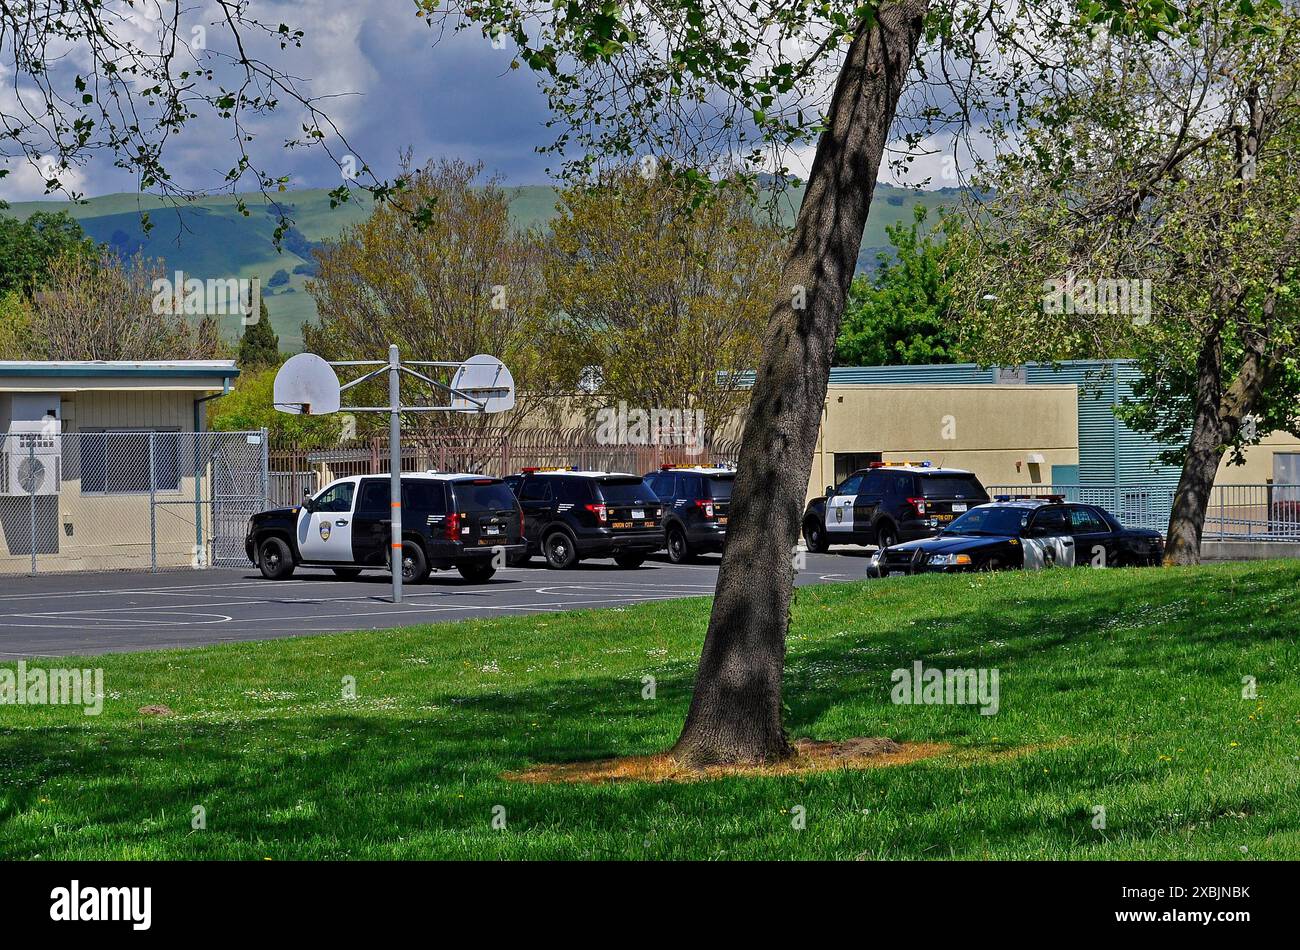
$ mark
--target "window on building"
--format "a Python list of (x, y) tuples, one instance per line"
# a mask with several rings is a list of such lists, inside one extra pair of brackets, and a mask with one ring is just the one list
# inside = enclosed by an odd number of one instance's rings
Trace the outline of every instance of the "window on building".
[(82, 494), (121, 494), (154, 493), (174, 493), (180, 490), (183, 434), (178, 431), (146, 430), (84, 430), (79, 434), (81, 489)]

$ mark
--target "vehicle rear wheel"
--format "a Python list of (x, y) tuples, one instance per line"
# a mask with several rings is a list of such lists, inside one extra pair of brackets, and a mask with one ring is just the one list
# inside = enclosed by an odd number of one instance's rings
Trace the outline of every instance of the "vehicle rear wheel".
[(876, 546), (881, 549), (892, 547), (898, 543), (897, 529), (891, 523), (886, 523), (879, 526), (876, 530)]
[(272, 537), (264, 540), (260, 543), (258, 550), (259, 555), (258, 565), (264, 578), (274, 580), (288, 579), (294, 572), (296, 567), (288, 544), (283, 540), (277, 537)]
[(333, 573), (340, 578), (349, 580), (354, 579), (361, 574), (361, 569), (357, 568), (336, 567), (332, 569)]
[(474, 562), (457, 565), (457, 569), (463, 578), (473, 583), (485, 583), (496, 573), (496, 569), (489, 560), (481, 562)]
[(670, 563), (681, 564), (690, 560), (692, 556), (689, 545), (684, 532), (680, 527), (673, 527), (667, 533), (667, 552)]
[(644, 563), (646, 556), (640, 553), (625, 553), (615, 555), (614, 560), (618, 566), (627, 569), (633, 569), (638, 568)]
[(565, 533), (561, 531), (557, 531), (546, 537), (543, 543), (544, 553), (548, 567), (555, 569), (566, 569), (572, 567), (578, 560), (573, 540)]
[[(430, 569), (422, 548), (415, 541), (403, 541), (402, 552), (402, 562), (401, 566), (403, 583), (411, 584), (423, 582), (428, 576)], [(391, 561), (389, 567), (391, 573)]]
[(804, 524), (803, 533), (808, 551), (814, 553), (826, 553), (829, 548), (829, 542), (824, 528), (818, 521), (810, 520)]

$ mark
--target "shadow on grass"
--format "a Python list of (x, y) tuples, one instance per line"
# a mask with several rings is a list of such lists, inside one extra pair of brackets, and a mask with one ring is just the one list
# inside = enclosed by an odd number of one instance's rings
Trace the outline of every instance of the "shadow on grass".
[[(109, 841), (117, 853), (143, 852), (157, 856), (294, 856), (296, 848), (345, 856), (431, 828), (478, 834), (492, 806), (503, 805), (519, 828), (584, 827), (595, 837), (616, 838), (666, 810), (694, 817), (722, 807), (734, 812), (771, 810), (795, 778), (730, 779), (690, 786), (525, 787), (500, 780), (500, 773), (542, 762), (563, 762), (661, 751), (672, 743), (686, 710), (695, 665), (681, 662), (645, 669), (657, 677), (657, 701), (642, 700), (641, 669), (624, 676), (573, 678), (507, 691), (395, 698), (395, 705), (354, 709), (342, 703), (230, 721), (142, 720), (137, 723), (1, 730), (0, 855), (16, 859)], [(786, 685), (790, 734), (827, 739), (886, 734), (883, 724), (898, 718), (889, 698), (890, 672), (918, 660), (941, 667), (991, 667), (1003, 670), (1004, 708), (1027, 730), (1049, 715), (1066, 719), (1079, 696), (1105, 706), (1106, 717), (1077, 717), (1078, 745), (1048, 753), (1055, 761), (1094, 764), (1078, 772), (1077, 787), (1093, 787), (1109, 773), (1089, 739), (1102, 743), (1164, 705), (1175, 716), (1177, 697), (1132, 694), (1116, 687), (1117, 673), (1156, 669), (1233, 683), (1244, 650), (1261, 650), (1292, 639), (1295, 614), (1272, 606), (1293, 597), (1296, 572), (1279, 570), (1234, 577), (1155, 570), (1127, 589), (1131, 600), (1117, 605), (1089, 587), (1026, 590), (996, 577), (955, 612), (901, 610), (791, 648)], [(931, 706), (916, 712), (931, 741), (986, 741), (990, 725), (973, 710)], [(980, 833), (998, 841), (1042, 827), (1041, 817), (1007, 809), (982, 815)], [(911, 781), (914, 808), (952, 807), (960, 797), (945, 781)], [(855, 787), (887, 787), (903, 769), (879, 775), (857, 774)], [(206, 808), (211, 835), (189, 833), (193, 806)], [(1009, 763), (1000, 766), (1030, 782), (1039, 769)], [(1216, 598), (1215, 623), (1206, 623), (1202, 603)], [(795, 627), (816, 618), (798, 609)], [(830, 605), (853, 594), (828, 595)], [(827, 723), (837, 735), (817, 734)], [(812, 782), (842, 781), (830, 774)]]

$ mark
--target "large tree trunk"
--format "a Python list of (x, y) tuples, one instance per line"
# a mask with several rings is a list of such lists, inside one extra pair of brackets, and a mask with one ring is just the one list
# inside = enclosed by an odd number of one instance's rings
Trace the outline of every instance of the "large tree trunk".
[(791, 554), (797, 538), (837, 333), (857, 259), (876, 178), (900, 94), (920, 39), (927, 0), (907, 0), (883, 5), (875, 21), (862, 25), (849, 49), (832, 97), (827, 128), (820, 139), (782, 274), (782, 287), (765, 332), (763, 351), (748, 410), (728, 528), (728, 536), (689, 713), (671, 755), (686, 765), (771, 762), (791, 754), (782, 720), (781, 691), (793, 577)]
[[(1229, 443), (1236, 437), (1244, 418), (1252, 411), (1265, 387), (1268, 372), (1264, 338), (1253, 340), (1227, 391), (1222, 386), (1222, 345), (1218, 332), (1208, 336), (1197, 359), (1197, 396), (1192, 429), (1172, 508), (1166, 543), (1165, 565), (1193, 565), (1199, 563), (1201, 542), (1209, 501), (1219, 466)], [(1271, 317), (1276, 295), (1266, 304), (1265, 313)]]

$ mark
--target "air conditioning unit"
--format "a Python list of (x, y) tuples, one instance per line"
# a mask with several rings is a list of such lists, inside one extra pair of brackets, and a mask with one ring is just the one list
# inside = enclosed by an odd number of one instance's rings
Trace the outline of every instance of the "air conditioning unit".
[(6, 453), (3, 477), (4, 484), (0, 486), (0, 494), (11, 495), (57, 495), (62, 481), (61, 460), (58, 453), (33, 454), (29, 451)]
[(3, 441), (4, 456), (0, 469), (0, 494), (14, 496), (51, 496), (59, 494), (61, 487), (61, 436), (55, 427), (48, 424), (38, 427), (15, 421)]

